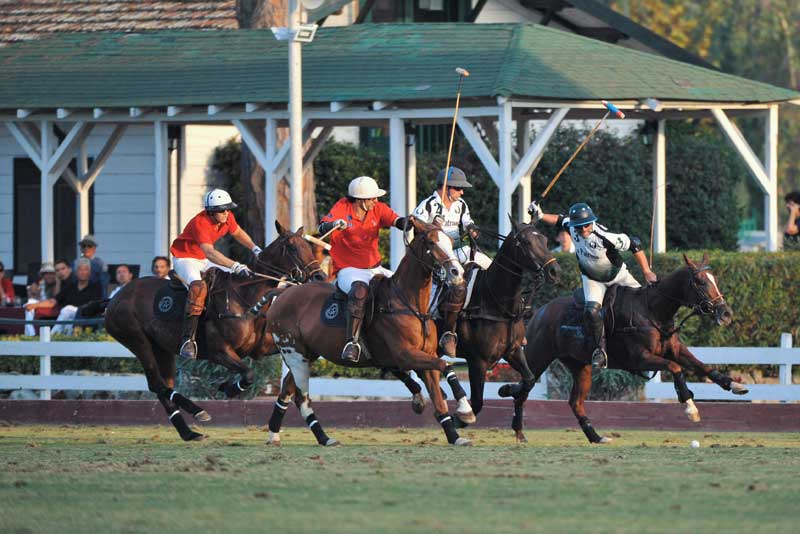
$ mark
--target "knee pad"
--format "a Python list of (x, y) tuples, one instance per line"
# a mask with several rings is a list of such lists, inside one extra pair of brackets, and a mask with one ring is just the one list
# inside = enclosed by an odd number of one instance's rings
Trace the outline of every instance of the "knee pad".
[(351, 286), (348, 296), (355, 299), (362, 300), (366, 299), (369, 293), (369, 286), (365, 283), (361, 281), (355, 281)]
[(596, 322), (602, 322), (602, 304), (597, 302), (589, 301), (585, 303), (584, 312), (584, 317), (587, 321)]

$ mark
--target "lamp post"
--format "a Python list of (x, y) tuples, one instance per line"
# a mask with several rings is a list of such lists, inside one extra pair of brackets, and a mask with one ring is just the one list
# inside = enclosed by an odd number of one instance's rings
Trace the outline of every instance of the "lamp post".
[[(303, 160), (302, 125), (302, 59), (301, 42), (292, 37), (288, 42), (289, 52), (289, 124), (290, 134), (289, 138), (290, 146), (290, 228), (294, 231), (303, 225), (303, 174), (302, 170)], [(293, 37), (301, 21), (301, 14), (302, 8), (299, 0), (289, 0), (288, 24), (290, 33)]]

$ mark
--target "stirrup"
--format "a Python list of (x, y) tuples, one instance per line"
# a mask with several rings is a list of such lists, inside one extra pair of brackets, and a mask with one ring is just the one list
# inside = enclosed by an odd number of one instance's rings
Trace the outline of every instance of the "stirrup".
[[(362, 350), (360, 344), (352, 340), (346, 343), (343, 349), (341, 356), (343, 360), (351, 362), (356, 363), (360, 360)], [(351, 349), (355, 348), (355, 353), (354, 357), (351, 353)]]
[(185, 340), (181, 346), (179, 353), (180, 358), (189, 359), (193, 360), (197, 358), (197, 345), (194, 339), (189, 338)]
[(606, 352), (600, 347), (598, 347), (593, 351), (591, 359), (592, 367), (598, 369), (606, 369), (608, 366), (608, 358)]

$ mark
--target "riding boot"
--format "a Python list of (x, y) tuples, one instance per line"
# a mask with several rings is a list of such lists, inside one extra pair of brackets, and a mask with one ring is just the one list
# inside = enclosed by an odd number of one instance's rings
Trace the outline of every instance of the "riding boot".
[(346, 329), (347, 327), (348, 340), (344, 347), (341, 356), (343, 360), (355, 363), (359, 361), (362, 349), (359, 343), (360, 331), (364, 317), (367, 298), (369, 294), (369, 287), (363, 282), (357, 281), (352, 284), (348, 297), (347, 305), (348, 309)]
[(600, 303), (590, 301), (586, 303), (584, 313), (584, 323), (586, 331), (586, 335), (591, 344), (592, 349), (591, 363), (594, 368), (603, 369), (607, 368), (608, 362), (604, 329), (603, 317), (601, 312), (602, 306)]
[(441, 312), (443, 317), (443, 329), (444, 331), (440, 337), (439, 344), (443, 354), (452, 357), (456, 357), (458, 338), (456, 333), (458, 316), (462, 310), (466, 299), (466, 284), (462, 283), (448, 288), (445, 293), (443, 301), (440, 305)]
[(207, 292), (207, 287), (204, 281), (200, 280), (191, 283), (189, 287), (186, 303), (182, 334), (182, 342), (179, 354), (181, 358), (192, 359), (197, 359), (197, 345), (195, 341), (195, 337), (200, 317), (203, 311)]

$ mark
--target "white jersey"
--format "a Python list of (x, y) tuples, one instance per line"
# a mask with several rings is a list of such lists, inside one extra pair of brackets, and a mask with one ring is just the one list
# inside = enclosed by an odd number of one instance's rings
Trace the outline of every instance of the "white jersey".
[(445, 208), (437, 191), (421, 202), (414, 211), (413, 215), (428, 223), (432, 223), (434, 218), (438, 215), (444, 219), (442, 230), (455, 242), (457, 247), (461, 240), (461, 236), (467, 227), (474, 223), (469, 212), (469, 208), (463, 199), (459, 199), (451, 203), (450, 208)]
[(593, 230), (585, 240), (576, 229), (568, 227), (569, 217), (563, 217), (562, 222), (563, 227), (568, 228), (574, 244), (580, 271), (589, 278), (601, 282), (608, 282), (614, 279), (625, 265), (619, 252), (629, 250), (632, 241), (628, 235), (620, 233), (611, 233), (603, 226), (595, 222)]

